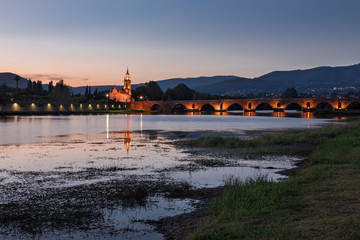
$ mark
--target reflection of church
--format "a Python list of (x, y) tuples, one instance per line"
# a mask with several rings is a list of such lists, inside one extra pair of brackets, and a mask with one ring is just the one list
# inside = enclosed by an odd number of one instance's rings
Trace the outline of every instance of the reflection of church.
[(128, 69), (124, 78), (124, 85), (123, 89), (121, 89), (117, 90), (115, 87), (110, 91), (109, 95), (109, 99), (114, 100), (118, 102), (130, 102), (132, 101), (131, 94), (131, 80)]
[(129, 151), (131, 142), (131, 131), (125, 131), (124, 134), (124, 141), (127, 152)]

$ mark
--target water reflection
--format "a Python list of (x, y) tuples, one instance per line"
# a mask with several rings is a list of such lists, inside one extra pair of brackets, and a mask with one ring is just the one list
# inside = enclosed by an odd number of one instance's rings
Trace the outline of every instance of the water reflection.
[[(139, 131), (141, 135), (146, 130), (161, 130), (189, 132), (196, 130), (235, 131), (271, 129), (278, 129), (301, 128), (315, 127), (335, 120), (313, 118), (313, 113), (309, 112), (304, 113), (295, 111), (275, 112), (264, 111), (252, 112), (243, 112), (236, 111), (211, 114), (193, 113), (165, 115), (154, 114), (128, 115), (87, 115), (57, 116), (17, 116), (0, 118), (0, 145), (9, 144), (21, 144), (35, 142), (47, 142), (52, 137), (64, 135), (83, 134), (90, 138), (95, 134), (99, 132), (104, 132), (107, 140), (111, 138), (111, 133), (115, 131), (123, 133), (126, 131)], [(124, 138), (129, 139), (129, 133)], [(346, 117), (340, 117), (341, 121)]]
[[(188, 114), (199, 116), (177, 115), (121, 115), (47, 116), (15, 117), (8, 121), (0, 121), (0, 179), (5, 190), (0, 197), (0, 201), (13, 201), (33, 195), (40, 195), (50, 190), (54, 192), (88, 185), (99, 186), (107, 186), (113, 180), (126, 182), (128, 180), (149, 182), (153, 181), (180, 182), (186, 181), (195, 188), (220, 186), (229, 175), (244, 179), (265, 174), (274, 179), (281, 177), (276, 172), (280, 169), (291, 168), (298, 159), (287, 157), (274, 156), (270, 159), (245, 159), (220, 152), (208, 152), (201, 149), (196, 153), (174, 143), (180, 138), (192, 138), (215, 133), (238, 135), (250, 134), (248, 130), (265, 130), (316, 127), (333, 122), (332, 120), (293, 118), (282, 117), (285, 113), (263, 113), (269, 115), (262, 117), (253, 117), (259, 112), (253, 112), (250, 118), (227, 113), (215, 115)], [(152, 211), (151, 208), (137, 209), (126, 209), (126, 217), (120, 208), (112, 209), (114, 214), (105, 215), (108, 222), (120, 229), (114, 239), (138, 239), (141, 233), (144, 239), (160, 239), (161, 235), (154, 237), (155, 231), (141, 222), (136, 222), (142, 226), (135, 225), (133, 220), (156, 219), (165, 215), (160, 212), (166, 205), (160, 197), (152, 200), (160, 207)], [(168, 215), (176, 214), (191, 206), (182, 200), (171, 199), (168, 204), (171, 211), (164, 212)], [(53, 231), (44, 232), (43, 239), (55, 239)], [(210, 164), (215, 160), (224, 162), (218, 166)], [(120, 228), (126, 225), (129, 231), (122, 233)], [(76, 239), (76, 234), (69, 233), (69, 238)], [(149, 217), (137, 216), (141, 212)], [(97, 196), (96, 192), (90, 196)], [(12, 186), (16, 183), (16, 189)], [(144, 229), (145, 233), (138, 229)]]
[(131, 131), (125, 131), (124, 134), (124, 141), (127, 152), (129, 152), (131, 141)]
[(109, 139), (109, 114), (107, 114), (106, 117), (106, 138)]

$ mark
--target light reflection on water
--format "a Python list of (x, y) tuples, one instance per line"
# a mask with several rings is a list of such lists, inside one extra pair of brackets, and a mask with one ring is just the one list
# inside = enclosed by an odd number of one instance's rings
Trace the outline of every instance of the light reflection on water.
[[(96, 115), (70, 116), (16, 116), (0, 118), (0, 145), (11, 144), (19, 144), (37, 142), (48, 142), (50, 137), (62, 135), (83, 134), (90, 137), (100, 132), (121, 131), (131, 131), (156, 130), (179, 131), (209, 130), (222, 131), (234, 130), (238, 131), (253, 130), (285, 129), (302, 128), (312, 128), (329, 122), (329, 120), (310, 118), (302, 118), (303, 114), (312, 114), (310, 113), (294, 112), (272, 113), (250, 112), (248, 116), (225, 113), (221, 116), (215, 115), (192, 115), (192, 113), (184, 115)], [(283, 115), (288, 117), (271, 117), (275, 114)], [(109, 137), (107, 133), (106, 137)]]
[[(152, 179), (161, 178), (171, 181), (186, 181), (195, 187), (215, 187), (223, 184), (228, 177), (233, 176), (244, 179), (266, 174), (269, 178), (276, 179), (282, 177), (276, 173), (279, 169), (291, 168), (298, 159), (289, 157), (275, 157), (268, 159), (256, 159), (250, 160), (198, 152), (198, 154), (185, 151), (173, 143), (180, 138), (194, 138), (211, 131), (217, 133), (229, 133), (233, 135), (246, 135), (251, 130), (269, 131), (299, 128), (312, 128), (331, 123), (331, 120), (307, 118), (289, 118), (264, 116), (260, 117), (230, 115), (124, 115), (48, 116), (12, 117), (0, 119), (0, 186), (6, 188), (6, 184), (17, 183), (17, 187), (0, 198), (1, 203), (24, 198), (21, 192), (35, 192), (50, 188), (72, 187), (76, 185), (105, 182), (111, 179), (122, 179), (134, 175)], [(123, 238), (136, 238), (140, 235), (151, 239), (162, 238), (152, 228), (141, 222), (134, 223), (133, 220), (155, 219), (192, 210), (192, 205), (188, 199), (169, 202), (160, 197), (154, 200), (154, 208), (136, 208), (123, 210), (118, 209), (110, 213), (105, 209), (106, 217), (115, 224), (120, 223), (133, 231), (124, 233)], [(194, 161), (199, 160), (223, 160), (229, 162), (231, 167), (227, 166), (216, 167), (194, 166)], [(43, 239), (52, 238), (51, 232), (44, 231)], [(72, 238), (80, 237), (82, 233), (75, 233)], [(174, 204), (172, 211), (168, 205)], [(97, 174), (93, 174), (95, 168)]]

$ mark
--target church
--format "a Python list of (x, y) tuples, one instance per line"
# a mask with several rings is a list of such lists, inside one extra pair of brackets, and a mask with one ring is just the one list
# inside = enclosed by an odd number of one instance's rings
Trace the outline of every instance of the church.
[(128, 68), (124, 78), (124, 84), (123, 89), (121, 89), (117, 90), (115, 87), (110, 91), (109, 95), (109, 99), (114, 100), (118, 102), (130, 102), (132, 101), (131, 94), (131, 80), (130, 75), (128, 70)]

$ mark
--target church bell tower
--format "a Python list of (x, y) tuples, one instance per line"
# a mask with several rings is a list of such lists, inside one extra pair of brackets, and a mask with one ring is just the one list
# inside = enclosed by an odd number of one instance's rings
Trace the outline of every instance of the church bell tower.
[(131, 95), (131, 80), (130, 75), (128, 70), (128, 68), (125, 76), (124, 79), (124, 91), (129, 94)]

